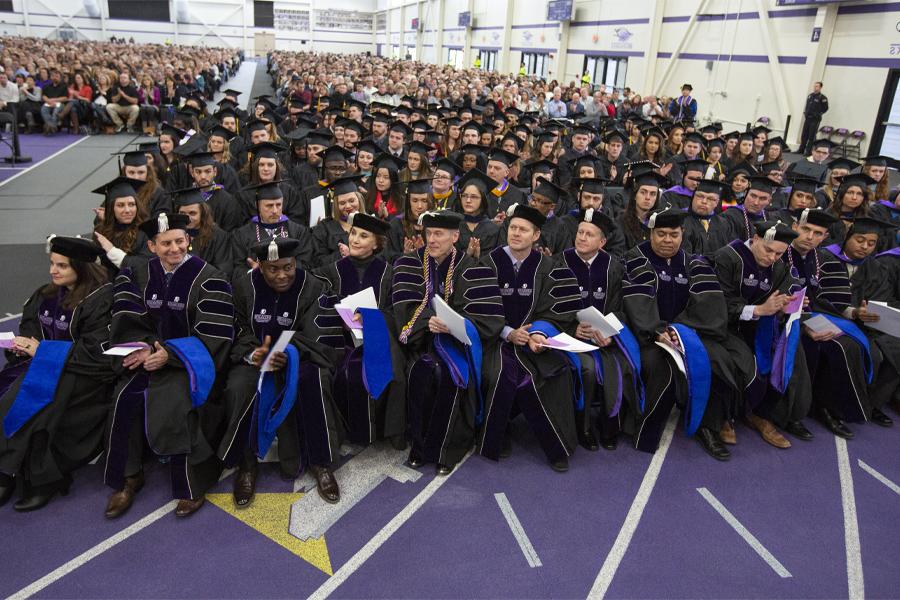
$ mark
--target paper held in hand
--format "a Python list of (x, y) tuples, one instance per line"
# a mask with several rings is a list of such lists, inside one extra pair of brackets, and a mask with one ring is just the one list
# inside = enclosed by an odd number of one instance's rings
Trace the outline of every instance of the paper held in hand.
[(624, 326), (613, 313), (604, 316), (596, 307), (591, 306), (577, 312), (577, 318), (579, 322), (586, 323), (599, 332), (604, 338), (610, 338), (618, 334), (622, 330)]
[(874, 322), (869, 322), (865, 324), (868, 327), (896, 337), (900, 337), (900, 310), (888, 306), (885, 302), (869, 301), (867, 311), (879, 316), (879, 320)]
[(141, 342), (134, 342), (130, 343), (125, 343), (113, 346), (103, 352), (104, 355), (113, 356), (118, 356), (122, 357), (127, 356), (136, 351), (143, 349), (149, 348), (148, 344)]
[(599, 349), (598, 347), (579, 340), (565, 333), (561, 333), (557, 335), (546, 339), (541, 344), (546, 347), (563, 351), (577, 353), (584, 353)]
[(363, 338), (363, 327), (361, 321), (354, 320), (356, 311), (360, 308), (368, 308), (377, 309), (378, 307), (373, 288), (371, 286), (361, 291), (347, 296), (342, 301), (335, 305), (335, 309), (348, 329), (350, 330), (355, 346), (359, 346)]
[(320, 220), (324, 220), (327, 216), (325, 206), (325, 197), (321, 195), (310, 200), (309, 227), (311, 228), (318, 224)]
[(806, 320), (801, 323), (815, 333), (819, 333), (832, 332), (836, 337), (843, 333), (841, 329), (821, 314), (818, 314)]
[(14, 345), (14, 341), (15, 335), (13, 332), (0, 332), (0, 349), (12, 349)]
[(281, 333), (278, 339), (272, 347), (269, 353), (264, 360), (260, 370), (263, 372), (272, 370), (270, 366), (270, 362), (272, 355), (276, 352), (284, 352), (296, 332), (294, 331), (286, 330)]
[(465, 322), (465, 318), (454, 310), (439, 296), (435, 295), (432, 300), (432, 306), (437, 317), (447, 325), (451, 335), (465, 345), (471, 345), (471, 341), (466, 330)]

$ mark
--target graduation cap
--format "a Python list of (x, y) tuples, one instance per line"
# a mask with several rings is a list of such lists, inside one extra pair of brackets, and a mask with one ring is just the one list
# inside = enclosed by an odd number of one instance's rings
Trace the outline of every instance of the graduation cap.
[(282, 180), (275, 180), (275, 181), (260, 183), (244, 187), (241, 191), (253, 191), (256, 202), (263, 200), (273, 200), (283, 198), (283, 192), (279, 184), (280, 184)]
[(819, 181), (808, 177), (800, 176), (791, 178), (792, 191), (798, 191), (811, 194), (814, 194), (819, 185)]
[(493, 148), (490, 152), (488, 159), (490, 161), (500, 162), (508, 167), (517, 161), (519, 157), (515, 154), (498, 148)]
[(237, 114), (233, 108), (227, 107), (229, 108), (223, 108), (211, 115), (220, 122), (224, 119), (230, 117), (237, 118)]
[(261, 104), (273, 110), (277, 108), (277, 104), (271, 100), (271, 95), (265, 94), (254, 97), (255, 105), (259, 105)]
[(456, 184), (457, 191), (461, 192), (469, 185), (475, 185), (485, 195), (496, 187), (496, 182), (484, 172), (476, 168), (472, 168), (464, 175), (460, 179)]
[(868, 156), (863, 159), (864, 166), (888, 167), (890, 163), (894, 162), (892, 158), (887, 156), (879, 155), (871, 155), (873, 156)]
[(348, 109), (352, 107), (358, 108), (361, 112), (365, 112), (366, 108), (366, 104), (364, 102), (354, 99), (350, 99), (346, 104), (346, 108)]
[(578, 193), (585, 192), (596, 194), (600, 194), (605, 193), (606, 186), (609, 182), (609, 180), (596, 177), (590, 178), (573, 178), (572, 181), (573, 186), (578, 190)]
[(760, 191), (764, 193), (772, 194), (777, 186), (774, 182), (765, 175), (754, 174), (749, 177), (750, 187), (749, 189)]
[(282, 136), (282, 140), (287, 140), (291, 146), (299, 146), (306, 141), (306, 139), (310, 131), (304, 128), (297, 128)]
[(536, 144), (539, 148), (543, 144), (549, 142), (555, 142), (558, 137), (556, 133), (548, 131), (543, 131), (537, 135)]
[(815, 148), (828, 148), (829, 150), (835, 147), (836, 144), (830, 140), (826, 138), (821, 138), (814, 141), (812, 147)]
[(174, 206), (179, 207), (205, 203), (206, 201), (200, 189), (195, 187), (191, 187), (170, 191), (168, 194), (172, 197)]
[(418, 179), (407, 181), (406, 190), (406, 194), (428, 194), (432, 193), (432, 181), (431, 177), (426, 179)]
[(837, 169), (845, 169), (849, 171), (853, 171), (861, 166), (860, 164), (847, 158), (841, 157), (842, 158), (837, 158), (827, 163), (827, 167), (832, 170)]
[(579, 156), (577, 156), (567, 160), (567, 164), (571, 165), (571, 169), (576, 174), (582, 166), (589, 166), (594, 168), (595, 172), (597, 171), (598, 161), (597, 157), (591, 154), (586, 154)]
[(399, 115), (403, 115), (408, 117), (412, 115), (413, 111), (411, 108), (404, 105), (401, 105), (394, 110), (395, 114)]
[(680, 88), (683, 90), (687, 89), (685, 90), (692, 91), (693, 89), (691, 84), (686, 83)]
[(374, 169), (385, 168), (398, 172), (406, 166), (406, 161), (401, 158), (397, 157), (385, 152), (383, 152), (374, 158)]
[(891, 223), (870, 217), (857, 217), (853, 219), (851, 226), (848, 229), (845, 239), (855, 234), (870, 234), (875, 233), (880, 235), (885, 231), (893, 230), (897, 228), (897, 224)]
[(147, 182), (120, 176), (93, 190), (92, 193), (103, 195), (108, 200), (126, 197), (136, 197), (138, 192)]
[(730, 186), (717, 180), (705, 179), (699, 179), (697, 187), (695, 191), (699, 191), (701, 192), (715, 194), (721, 197), (730, 190)]
[(780, 135), (775, 137), (769, 138), (766, 144), (767, 147), (772, 146), (780, 146), (783, 152), (790, 152), (790, 148), (785, 141)]
[(211, 127), (207, 133), (207, 137), (220, 137), (227, 141), (231, 139), (235, 135), (231, 131), (224, 127), (220, 125), (216, 125)]
[(755, 223), (754, 226), (756, 234), (766, 242), (777, 241), (789, 244), (799, 235), (788, 225), (779, 220), (771, 220)]
[(708, 153), (712, 148), (716, 147), (722, 149), (724, 149), (725, 144), (723, 140), (719, 138), (714, 138), (714, 139), (707, 141), (706, 145)]
[(158, 152), (158, 141), (151, 142), (144, 142), (136, 144), (138, 150), (145, 153), (154, 153)]
[(176, 110), (176, 118), (181, 118), (189, 121), (195, 118), (199, 118), (201, 114), (201, 111), (193, 106), (186, 105)]
[(541, 229), (546, 222), (546, 218), (541, 212), (534, 208), (523, 204), (514, 203), (506, 209), (506, 217), (509, 222), (514, 218), (521, 218), (526, 220), (533, 224), (537, 229)]
[(381, 148), (371, 139), (367, 139), (360, 142), (357, 146), (357, 157), (359, 154), (359, 152), (365, 152), (369, 153), (373, 155), (373, 157), (377, 155), (381, 152)]
[(459, 174), (459, 167), (451, 160), (447, 158), (439, 158), (433, 165), (435, 171), (439, 170), (448, 173), (452, 179)]
[(373, 216), (360, 212), (354, 211), (348, 215), (348, 222), (350, 226), (365, 230), (377, 235), (386, 236), (390, 229), (389, 224)]
[(616, 140), (618, 140), (624, 144), (627, 138), (626, 134), (620, 130), (616, 129), (612, 129), (604, 134), (603, 141), (608, 144)]
[(225, 90), (224, 90), (223, 94), (227, 97), (228, 96), (232, 96), (236, 99), (243, 93), (241, 92), (230, 88)]
[(632, 189), (636, 190), (642, 186), (664, 187), (668, 185), (669, 181), (668, 177), (664, 176), (649, 168), (641, 168), (634, 172), (630, 181)]
[(364, 134), (362, 124), (354, 120), (350, 119), (345, 119), (341, 121), (340, 125), (344, 127), (345, 131), (349, 129), (357, 132), (360, 137)]
[(344, 175), (329, 183), (328, 188), (333, 192), (335, 196), (346, 194), (358, 191), (363, 176), (358, 174), (354, 174), (350, 175)]
[(710, 124), (702, 127), (699, 130), (701, 134), (707, 134), (718, 135), (718, 130), (715, 126)]
[(740, 174), (742, 174), (749, 178), (749, 177), (758, 173), (757, 169), (750, 163), (746, 161), (743, 161), (730, 168), (728, 172), (727, 181), (733, 181), (734, 177)]
[(371, 115), (372, 121), (382, 123), (389, 124), (393, 121), (390, 115), (385, 113), (378, 112)]
[(808, 224), (825, 228), (829, 227), (839, 219), (827, 211), (817, 208), (805, 208), (793, 210), (791, 214), (800, 226)]
[(403, 133), (404, 137), (408, 137), (413, 133), (413, 129), (402, 121), (393, 121), (390, 126), (390, 131), (394, 131)]
[(615, 226), (612, 220), (600, 210), (592, 208), (580, 210), (578, 218), (579, 222), (587, 222), (601, 229), (605, 237), (609, 237)]
[(482, 125), (474, 121), (468, 121), (461, 126), (461, 131), (464, 132), (467, 130), (474, 130), (478, 132), (479, 136), (483, 134), (486, 130)]
[(250, 254), (258, 261), (275, 261), (286, 258), (291, 258), (295, 257), (301, 252), (302, 246), (300, 241), (289, 238), (274, 238), (270, 241), (257, 244), (251, 247)]
[(326, 146), (330, 146), (333, 139), (333, 134), (330, 130), (322, 128), (324, 129), (317, 129), (307, 132), (305, 139), (307, 144)]
[(267, 141), (252, 145), (247, 149), (257, 158), (265, 158), (276, 159), (280, 153), (288, 149), (283, 145)]
[(695, 159), (689, 159), (678, 163), (680, 166), (683, 173), (694, 172), (699, 172), (704, 173), (708, 167), (708, 163), (702, 159), (697, 158)]
[(187, 133), (186, 131), (176, 127), (167, 122), (163, 122), (160, 128), (160, 135), (167, 135), (171, 136), (174, 140), (182, 140)]
[[(120, 155), (123, 157), (122, 161), (125, 166), (138, 167), (146, 166), (148, 162), (145, 150), (139, 150), (134, 150), (114, 153), (111, 155)], [(154, 142), (154, 148), (156, 145)]]
[(759, 170), (764, 174), (768, 174), (774, 171), (780, 171), (782, 167), (780, 161), (769, 161), (759, 165)]
[(105, 254), (102, 248), (96, 243), (91, 240), (78, 237), (73, 237), (52, 235), (47, 238), (47, 252), (63, 255), (71, 259), (87, 263), (95, 262), (101, 256)]
[(330, 146), (320, 153), (323, 161), (348, 161), (353, 157), (353, 153), (342, 146), (333, 145)]
[(440, 211), (427, 211), (419, 215), (418, 224), (425, 228), (437, 228), (457, 230), (464, 217), (461, 214), (448, 210)]
[(759, 133), (764, 133), (768, 134), (772, 132), (771, 129), (763, 125), (759, 125), (751, 129), (754, 136), (761, 134)]
[(647, 225), (649, 229), (660, 228), (673, 228), (682, 227), (684, 221), (687, 215), (686, 211), (668, 205), (667, 206), (652, 212), (649, 216)]
[(755, 135), (751, 132), (742, 132), (739, 136), (739, 141), (751, 141), (751, 142), (755, 139)]
[(858, 186), (865, 190), (870, 186), (877, 183), (873, 178), (863, 173), (851, 173), (840, 178), (840, 187), (842, 190), (852, 186)]
[(425, 137), (425, 142), (433, 146), (440, 143), (442, 139), (442, 135), (435, 130), (431, 129), (426, 132)]
[(434, 150), (426, 144), (420, 141), (414, 141), (406, 143), (409, 152), (414, 152), (423, 156), (427, 158), (428, 152)]
[(149, 239), (154, 240), (156, 235), (171, 230), (186, 230), (191, 220), (185, 214), (161, 212), (154, 217), (152, 217), (140, 225), (139, 229), (146, 234)]
[(197, 152), (193, 152), (187, 157), (191, 166), (193, 167), (212, 166), (216, 166), (217, 161), (212, 153), (207, 151), (201, 151)]
[(442, 119), (444, 123), (448, 126), (459, 126), (462, 124), (462, 120), (458, 117), (448, 117)]
[(375, 111), (384, 111), (389, 112), (393, 109), (393, 105), (378, 101), (374, 101), (369, 104), (369, 110), (374, 112)]
[(533, 161), (525, 164), (524, 167), (530, 174), (539, 173), (550, 173), (559, 167), (558, 165), (546, 159)]
[(520, 152), (523, 149), (525, 142), (518, 136), (513, 133), (509, 132), (502, 137), (501, 141), (501, 145), (508, 141), (513, 141)]
[(257, 131), (265, 130), (266, 128), (271, 122), (270, 120), (255, 118), (248, 121), (245, 126), (245, 130), (249, 133)]
[(422, 120), (413, 122), (410, 126), (415, 133), (422, 133), (431, 130), (431, 128), (426, 121)]
[(464, 144), (459, 150), (459, 157), (463, 156), (464, 154), (468, 154), (483, 155), (491, 149), (489, 147), (483, 146), (476, 144)]
[(565, 198), (567, 195), (566, 191), (562, 188), (554, 184), (548, 178), (539, 178), (536, 186), (532, 193), (541, 195), (551, 200), (558, 205), (561, 199)]
[(695, 131), (687, 133), (683, 136), (683, 142), (691, 141), (697, 143), (702, 146), (706, 143), (706, 139), (699, 133)]
[(730, 132), (723, 135), (723, 138), (726, 140), (735, 139), (739, 139), (741, 136), (741, 132), (737, 130), (735, 130)]

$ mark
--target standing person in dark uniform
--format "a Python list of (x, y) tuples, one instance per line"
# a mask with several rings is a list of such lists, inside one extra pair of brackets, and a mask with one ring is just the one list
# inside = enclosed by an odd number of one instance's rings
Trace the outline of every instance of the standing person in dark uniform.
[[(409, 421), (412, 444), (409, 464), (415, 468), (427, 462), (437, 463), (438, 475), (448, 475), (472, 446), (476, 431), (484, 416), (481, 395), (481, 341), (496, 338), (504, 325), (503, 308), (496, 279), (489, 268), (475, 265), (475, 260), (455, 249), (461, 215), (448, 211), (424, 213), (420, 219), (425, 231), (426, 246), (402, 256), (395, 261), (392, 288), (392, 303), (400, 332), (399, 339), (407, 357)], [(466, 346), (451, 336), (446, 324), (434, 314), (433, 297), (438, 296), (469, 321), (466, 330), (472, 346)]]
[(111, 360), (102, 354), (108, 341), (112, 302), (112, 286), (98, 260), (104, 251), (90, 240), (53, 236), (49, 242), (51, 282), (35, 291), (25, 304), (19, 330), (6, 354), (7, 363), (0, 373), (0, 419), (4, 428), (0, 439), (0, 507), (11, 498), (16, 488), (16, 479), (22, 479), (23, 496), (14, 506), (15, 510), (24, 512), (42, 509), (58, 493), (66, 495), (72, 482), (71, 472), (96, 456), (103, 445), (103, 428), (110, 405), (110, 393), (114, 377)]
[[(717, 460), (728, 460), (731, 455), (719, 436), (724, 423), (733, 418), (742, 392), (753, 379), (753, 357), (743, 342), (728, 333), (726, 303), (712, 267), (705, 258), (687, 255), (681, 248), (683, 211), (670, 207), (650, 213), (648, 221), (650, 239), (633, 248), (626, 256), (626, 284), (623, 292), (625, 313), (641, 347), (641, 371), (645, 386), (644, 419), (633, 433), (636, 449), (652, 452), (656, 450), (668, 415), (676, 402), (684, 405), (687, 435), (694, 435), (705, 451)], [(683, 356), (686, 373), (682, 373), (669, 353), (656, 343), (664, 344)]]
[(155, 256), (146, 266), (134, 270), (124, 269), (116, 279), (110, 342), (117, 344), (141, 344), (141, 348), (126, 356), (122, 362), (123, 373), (114, 393), (114, 405), (110, 417), (104, 480), (115, 492), (110, 496), (105, 513), (108, 519), (119, 517), (127, 511), (144, 483), (142, 459), (146, 443), (157, 456), (169, 456), (172, 473), (172, 493), (179, 501), (174, 514), (180, 517), (191, 515), (203, 505), (206, 491), (217, 481), (221, 469), (210, 435), (218, 428), (217, 407), (207, 401), (214, 388), (218, 373), (225, 367), (234, 332), (231, 286), (220, 271), (188, 253), (187, 217), (179, 214), (163, 213), (141, 225)]
[(482, 455), (495, 460), (512, 452), (507, 433), (510, 421), (521, 411), (540, 444), (552, 469), (561, 473), (568, 470), (568, 457), (574, 452), (577, 440), (574, 417), (571, 366), (566, 353), (546, 349), (542, 342), (554, 335), (575, 330), (575, 314), (581, 307), (577, 283), (567, 267), (554, 265), (554, 261), (532, 248), (540, 237), (545, 218), (535, 207), (512, 205), (507, 210), (507, 245), (496, 248), (480, 260), (497, 280), (503, 304), (504, 326), (498, 338), (485, 340), (484, 372), (499, 375), (490, 381), (486, 390), (484, 424), (478, 439), (478, 449)]
[(254, 185), (244, 189), (248, 194), (256, 193), (257, 215), (252, 217), (251, 221), (233, 232), (232, 237), (233, 243), (232, 247), (233, 269), (237, 272), (246, 271), (258, 266), (250, 251), (253, 246), (262, 243), (268, 243), (271, 239), (286, 238), (297, 240), (301, 246), (293, 256), (303, 269), (312, 266), (314, 249), (309, 229), (289, 219), (283, 212), (283, 192), (278, 181)]
[[(237, 333), (231, 352), (227, 384), (223, 394), (227, 424), (226, 432), (218, 448), (218, 456), (227, 465), (239, 465), (234, 484), (234, 499), (238, 507), (247, 506), (254, 498), (257, 475), (257, 457), (264, 457), (277, 433), (280, 472), (286, 477), (296, 478), (304, 466), (309, 466), (316, 481), (318, 494), (328, 503), (337, 503), (340, 498), (339, 487), (331, 469), (340, 445), (341, 429), (331, 392), (335, 342), (341, 340), (340, 320), (330, 306), (323, 282), (297, 266), (296, 255), (302, 244), (289, 238), (274, 239), (254, 246), (249, 250), (258, 267), (235, 278), (234, 296)], [(275, 353), (270, 349), (284, 331), (296, 331), (285, 352)], [(259, 386), (261, 367), (269, 354), (273, 373), (267, 373)]]
[(812, 151), (812, 144), (816, 139), (822, 116), (829, 110), (828, 99), (822, 92), (823, 83), (819, 81), (814, 83), (812, 92), (807, 97), (803, 114), (804, 116), (804, 123), (801, 136), (800, 147), (798, 151), (801, 155), (808, 156)]
[[(579, 321), (575, 336), (601, 347), (598, 351), (577, 354), (580, 364), (582, 391), (577, 403), (576, 421), (579, 443), (591, 452), (598, 449), (592, 410), (596, 409), (599, 414), (600, 445), (609, 450), (615, 449), (622, 421), (628, 419), (638, 424), (641, 418), (640, 400), (643, 394), (643, 385), (640, 379), (640, 354), (637, 342), (627, 327), (617, 336), (607, 338), (585, 321)], [(615, 226), (612, 220), (598, 209), (588, 207), (577, 214), (577, 231), (573, 246), (556, 257), (556, 264), (568, 267), (578, 281), (582, 308), (594, 307), (605, 315), (613, 313), (623, 322), (625, 317), (622, 307), (622, 290), (624, 271), (620, 262), (605, 251), (605, 246)]]
[(339, 349), (344, 355), (337, 362), (334, 390), (335, 401), (347, 424), (348, 439), (353, 443), (367, 445), (378, 439), (389, 439), (395, 449), (406, 449), (406, 394), (405, 361), (399, 346), (391, 300), (392, 267), (379, 255), (386, 243), (387, 223), (360, 212), (352, 212), (348, 218), (350, 229), (347, 256), (316, 270), (315, 275), (326, 282), (338, 301), (371, 287), (378, 305), (377, 311), (363, 310), (358, 316), (362, 326), (363, 337), (360, 345), (354, 344), (351, 332), (345, 330)]

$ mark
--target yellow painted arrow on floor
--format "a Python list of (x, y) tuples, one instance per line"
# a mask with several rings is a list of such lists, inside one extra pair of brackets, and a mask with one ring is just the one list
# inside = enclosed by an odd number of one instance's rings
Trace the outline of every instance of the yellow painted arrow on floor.
[(333, 575), (330, 558), (324, 537), (307, 541), (301, 541), (289, 533), (291, 505), (305, 495), (301, 493), (257, 493), (250, 507), (239, 509), (235, 506), (231, 492), (221, 494), (208, 494), (206, 499), (222, 510), (278, 544), (328, 575)]

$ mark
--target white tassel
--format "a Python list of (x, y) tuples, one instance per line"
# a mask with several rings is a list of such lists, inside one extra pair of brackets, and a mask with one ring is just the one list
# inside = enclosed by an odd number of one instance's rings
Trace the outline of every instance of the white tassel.
[(811, 209), (807, 208), (802, 211), (802, 212), (799, 218), (799, 225), (803, 225), (807, 224), (810, 211), (810, 210)]
[(279, 260), (279, 255), (278, 246), (275, 240), (273, 239), (268, 246), (267, 252), (268, 250), (267, 261), (275, 261)]
[(585, 212), (584, 221), (587, 222), (592, 222), (593, 217), (594, 213), (594, 209), (592, 208), (588, 208)]
[(653, 229), (655, 228), (656, 218), (659, 213), (652, 213), (648, 221), (648, 227), (649, 229)]
[(432, 211), (426, 211), (421, 214), (418, 219), (417, 224), (422, 227), (424, 219), (427, 216), (435, 216), (439, 213)]
[(168, 218), (165, 212), (158, 215), (158, 233), (163, 233), (169, 230), (169, 225)]
[(56, 234), (52, 234), (47, 237), (45, 248), (48, 255), (51, 251), (51, 243), (53, 239), (58, 236)]
[(515, 211), (518, 206), (518, 203), (512, 203), (508, 208), (506, 212), (506, 214), (507, 218), (508, 218), (512, 217)]
[(348, 215), (347, 220), (348, 223), (352, 228), (353, 224), (354, 218), (358, 213), (358, 211), (353, 211)]
[(764, 241), (769, 242), (775, 241), (777, 230), (777, 226), (773, 226), (766, 230), (764, 237)]

